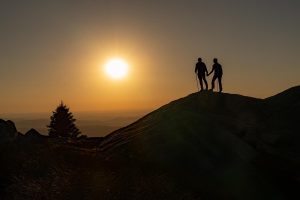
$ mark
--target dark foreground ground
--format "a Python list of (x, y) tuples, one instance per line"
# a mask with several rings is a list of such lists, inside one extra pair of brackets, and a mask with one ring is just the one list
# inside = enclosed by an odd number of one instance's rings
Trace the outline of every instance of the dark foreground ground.
[(5, 134), (13, 129), (10, 122), (0, 121), (0, 132), (2, 136), (0, 146), (0, 199), (135, 199), (258, 199), (300, 199), (300, 137), (299, 124), (300, 102), (300, 87), (296, 87), (266, 99), (258, 99), (236, 95), (206, 92), (196, 93), (170, 103), (149, 114), (132, 124), (116, 131), (103, 138), (85, 138), (74, 141), (44, 137), (33, 131), (25, 135)]

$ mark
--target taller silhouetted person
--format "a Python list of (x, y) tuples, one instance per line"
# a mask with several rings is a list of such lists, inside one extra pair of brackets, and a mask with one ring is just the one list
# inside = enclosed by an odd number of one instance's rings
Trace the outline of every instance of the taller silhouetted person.
[(216, 58), (213, 59), (214, 64), (213, 64), (211, 72), (207, 75), (209, 76), (214, 70), (214, 75), (212, 81), (212, 90), (214, 89), (215, 85), (215, 80), (218, 79), (219, 87), (219, 92), (222, 92), (222, 77), (223, 73), (222, 66), (218, 63), (218, 59)]
[(198, 58), (198, 62), (196, 64), (195, 69), (195, 73), (198, 75), (199, 83), (200, 81), (201, 91), (203, 90), (203, 82), (201, 81), (204, 81), (206, 87), (206, 91), (208, 89), (208, 85), (206, 79), (206, 75), (208, 75), (207, 67), (206, 66), (204, 62), (203, 63), (201, 58)]

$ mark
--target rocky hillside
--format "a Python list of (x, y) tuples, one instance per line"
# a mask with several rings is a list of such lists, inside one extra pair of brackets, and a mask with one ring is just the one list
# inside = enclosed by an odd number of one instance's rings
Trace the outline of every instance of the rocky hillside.
[(73, 141), (40, 137), (36, 131), (32, 130), (27, 134), (14, 140), (7, 141), (1, 144), (0, 162), (6, 164), (1, 167), (0, 199), (9, 199), (244, 199), (294, 199), (300, 198), (298, 191), (300, 187), (300, 135), (298, 117), (300, 110), (300, 87), (298, 86), (266, 99), (257, 99), (238, 95), (207, 92), (195, 93), (172, 102), (156, 110), (130, 125), (114, 132), (103, 138), (89, 138)]

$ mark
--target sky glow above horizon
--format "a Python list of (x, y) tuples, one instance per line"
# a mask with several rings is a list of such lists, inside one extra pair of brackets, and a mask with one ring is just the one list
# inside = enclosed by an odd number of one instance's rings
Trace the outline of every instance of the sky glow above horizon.
[[(198, 57), (202, 57), (210, 72), (213, 58), (217, 56), (224, 69), (223, 84), (224, 92), (234, 93), (261, 98), (268, 97), (288, 88), (300, 84), (300, 63), (299, 59), (300, 45), (300, 1), (294, 0), (281, 1), (277, 0), (231, 0), (225, 1), (217, 0), (157, 1), (140, 1), (136, 0), (118, 1), (101, 0), (97, 1), (61, 0), (46, 1), (22, 0), (9, 1), (3, 0), (0, 7), (0, 89), (1, 93), (0, 108), (1, 113), (34, 112), (47, 112), (53, 110), (62, 99), (74, 111), (131, 110), (147, 109), (151, 110), (169, 102), (197, 91), (194, 71), (194, 67)], [(119, 81), (112, 81), (99, 66), (116, 56), (125, 59), (130, 65), (130, 74)], [(210, 87), (211, 76), (207, 79)]]

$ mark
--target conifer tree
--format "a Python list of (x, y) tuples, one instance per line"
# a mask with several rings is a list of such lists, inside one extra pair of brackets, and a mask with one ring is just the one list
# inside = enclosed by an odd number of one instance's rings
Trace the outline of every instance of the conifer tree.
[(74, 119), (73, 114), (70, 112), (68, 107), (62, 102), (60, 104), (53, 113), (51, 117), (50, 125), (46, 126), (48, 127), (48, 133), (50, 137), (63, 137), (76, 138), (80, 133), (79, 129), (76, 127), (75, 123), (76, 119)]

